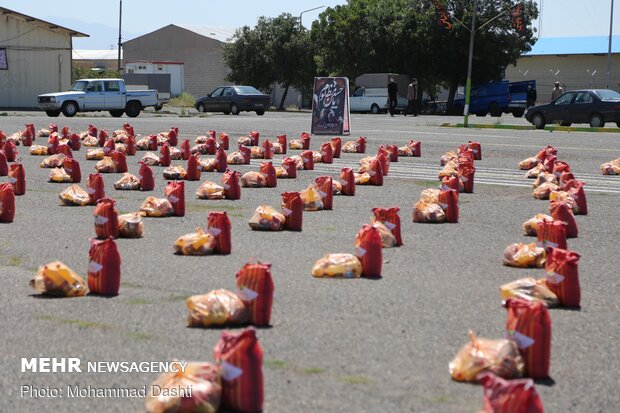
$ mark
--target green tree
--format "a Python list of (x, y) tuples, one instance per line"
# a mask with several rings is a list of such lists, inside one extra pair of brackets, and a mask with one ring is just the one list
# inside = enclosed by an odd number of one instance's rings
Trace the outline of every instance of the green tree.
[(250, 84), (264, 90), (270, 90), (274, 83), (280, 83), (285, 88), (279, 106), (280, 111), (284, 108), (284, 104), (289, 88), (293, 86), (301, 90), (308, 89), (316, 70), (313, 57), (313, 50), (310, 40), (309, 32), (299, 26), (299, 20), (288, 13), (284, 13), (275, 18), (260, 17), (255, 28), (244, 27), (236, 31), (233, 42), (224, 46), (224, 58), (226, 63), (231, 70), (227, 79), (236, 83), (243, 83)]
[[(436, 23), (434, 0), (349, 0), (347, 4), (327, 9), (313, 25), (312, 36), (316, 52), (315, 58), (319, 73), (326, 75), (342, 75), (354, 78), (364, 73), (375, 72), (393, 72), (417, 76), (420, 86), (418, 94), (424, 90), (433, 91), (436, 84), (443, 84), (450, 89), (450, 104), (459, 85), (465, 82), (467, 68), (469, 44), (469, 26), (473, 9), (471, 0), (440, 0), (453, 17), (465, 24), (459, 24), (455, 19), (452, 30), (442, 31)], [(534, 41), (532, 28), (527, 27), (523, 33), (517, 34), (511, 24), (510, 7), (519, 3), (514, 0), (478, 0), (478, 22), (485, 23), (503, 11), (508, 11), (476, 34), (473, 73), (474, 82), (484, 82), (500, 78), (504, 68), (509, 64), (513, 64), (522, 53), (530, 50)], [(525, 22), (526, 28), (538, 14), (536, 4), (531, 0), (526, 2)]]

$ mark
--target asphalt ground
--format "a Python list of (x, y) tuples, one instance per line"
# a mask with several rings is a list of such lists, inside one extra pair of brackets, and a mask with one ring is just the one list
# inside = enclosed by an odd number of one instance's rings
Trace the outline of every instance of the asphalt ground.
[[(402, 158), (392, 165), (383, 187), (357, 187), (356, 197), (335, 197), (333, 211), (304, 213), (304, 230), (300, 233), (252, 232), (246, 222), (260, 203), (280, 207), (280, 192), (306, 189), (318, 175), (335, 174), (341, 166), (355, 167), (363, 155), (345, 154), (333, 165), (317, 165), (316, 171), (301, 171), (297, 180), (279, 180), (275, 189), (242, 189), (241, 201), (206, 201), (193, 199), (200, 182), (186, 182), (187, 215), (183, 218), (145, 219), (145, 236), (139, 240), (117, 240), (122, 259), (121, 294), (113, 298), (44, 299), (35, 297), (28, 284), (39, 266), (58, 259), (85, 277), (88, 259), (89, 238), (94, 237), (92, 207), (59, 207), (58, 194), (69, 185), (46, 183), (49, 170), (37, 167), (43, 157), (30, 156), (23, 146), (18, 148), (27, 173), (27, 194), (18, 198), (15, 223), (0, 225), (0, 276), (2, 280), (2, 349), (0, 387), (4, 394), (1, 411), (14, 412), (144, 412), (143, 399), (20, 398), (21, 386), (140, 387), (154, 382), (157, 373), (21, 373), (21, 357), (79, 357), (83, 363), (90, 361), (153, 361), (186, 360), (211, 361), (221, 329), (187, 329), (185, 298), (220, 288), (235, 290), (235, 273), (250, 259), (271, 262), (276, 290), (270, 328), (257, 330), (265, 355), (265, 412), (474, 412), (482, 408), (482, 387), (451, 381), (447, 365), (465, 342), (470, 329), (483, 337), (498, 338), (504, 335), (506, 312), (501, 306), (498, 286), (525, 276), (544, 277), (544, 271), (502, 267), (502, 252), (509, 243), (534, 241), (522, 235), (521, 223), (537, 213), (547, 212), (548, 202), (531, 198), (531, 183), (516, 164), (549, 143), (558, 149), (558, 158), (568, 162), (577, 178), (585, 181), (590, 215), (577, 217), (580, 238), (569, 240), (569, 248), (580, 253), (581, 311), (550, 309), (553, 326), (551, 380), (536, 384), (547, 412), (615, 412), (620, 402), (618, 380), (620, 344), (618, 267), (620, 178), (599, 175), (599, 164), (620, 157), (620, 135), (611, 133), (581, 133), (444, 128), (436, 126), (446, 120), (433, 117), (393, 117), (385, 115), (353, 115), (351, 138), (366, 136), (369, 140), (367, 154), (374, 154), (380, 143), (403, 145), (411, 139), (422, 140), (422, 158)], [(383, 279), (342, 280), (316, 279), (309, 274), (315, 261), (329, 252), (353, 252), (355, 233), (371, 216), (371, 207), (400, 206), (404, 246), (383, 252)], [(481, 141), (484, 160), (476, 162), (475, 193), (460, 196), (460, 223), (438, 225), (412, 223), (412, 208), (422, 190), (436, 186), (440, 155), (469, 140)], [(212, 129), (229, 133), (232, 141), (253, 129), (261, 132), (261, 141), (285, 132), (291, 139), (310, 129), (310, 114), (268, 113), (262, 117), (244, 113), (237, 117), (220, 115), (187, 118), (144, 114), (130, 121), (138, 134), (158, 133), (177, 125), (181, 138), (194, 138)], [(232, 221), (233, 253), (229, 256), (185, 257), (173, 255), (172, 242), (204, 223), (209, 210), (226, 210)], [(121, 127), (126, 118), (80, 116), (70, 119), (20, 113), (0, 118), (0, 129), (10, 134), (33, 122), (37, 131), (52, 122), (83, 132), (90, 122), (111, 132)], [(155, 192), (115, 191), (112, 186), (121, 174), (105, 175), (106, 194), (116, 199), (119, 212), (136, 211), (147, 196), (163, 196), (162, 168), (157, 166)], [(84, 181), (96, 162), (85, 160), (85, 148), (73, 154), (80, 162)], [(315, 150), (330, 137), (314, 135), (310, 148)], [(140, 152), (128, 161), (131, 173), (137, 174)], [(203, 173), (202, 180), (222, 181), (220, 173)], [(259, 160), (236, 170), (258, 170)]]

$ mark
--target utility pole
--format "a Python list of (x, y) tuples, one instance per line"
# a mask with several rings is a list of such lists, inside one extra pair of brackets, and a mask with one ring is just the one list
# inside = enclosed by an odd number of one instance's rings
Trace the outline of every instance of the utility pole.
[(301, 32), (302, 28), (302, 17), (304, 13), (320, 9), (326, 7), (326, 6), (322, 5), (324, 6), (319, 6), (314, 8), (302, 11), (299, 16), (299, 29)]
[(611, 0), (610, 24), (609, 34), (608, 47), (608, 60), (607, 75), (608, 75), (607, 82), (607, 86), (605, 86), (609, 89), (612, 83), (611, 79), (612, 45), (613, 23), (613, 16), (614, 0)]
[(469, 106), (470, 102), (471, 82), (472, 68), (473, 60), (474, 42), (476, 26), (476, 12), (477, 0), (473, 0), (473, 5), (472, 22), (470, 34), (469, 56), (468, 61), (468, 65), (465, 96), (464, 115), (464, 127), (468, 127)]
[(121, 52), (122, 42), (121, 35), (122, 15), (122, 0), (118, 0), (120, 1), (119, 8), (119, 22), (118, 43), (118, 48), (117, 67), (117, 71), (120, 72), (121, 70)]

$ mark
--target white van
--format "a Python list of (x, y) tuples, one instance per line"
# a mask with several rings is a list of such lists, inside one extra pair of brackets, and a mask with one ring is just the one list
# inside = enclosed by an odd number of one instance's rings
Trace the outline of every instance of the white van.
[[(359, 87), (350, 98), (350, 108), (351, 112), (369, 112), (375, 114), (382, 112), (386, 112), (388, 109), (388, 88), (369, 88)], [(408, 103), (406, 98), (398, 96), (396, 111), (402, 111), (407, 107)]]

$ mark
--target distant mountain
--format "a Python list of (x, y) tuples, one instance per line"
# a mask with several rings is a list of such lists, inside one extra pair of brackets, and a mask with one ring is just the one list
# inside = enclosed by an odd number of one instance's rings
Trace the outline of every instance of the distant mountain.
[[(73, 46), (75, 49), (98, 50), (117, 49), (118, 37), (118, 26), (114, 27), (98, 23), (85, 22), (80, 20), (55, 16), (48, 16), (43, 19), (80, 32), (90, 35), (89, 39), (77, 37), (73, 39)], [(129, 32), (123, 29), (122, 32), (122, 42), (127, 41), (142, 35), (142, 33)]]

